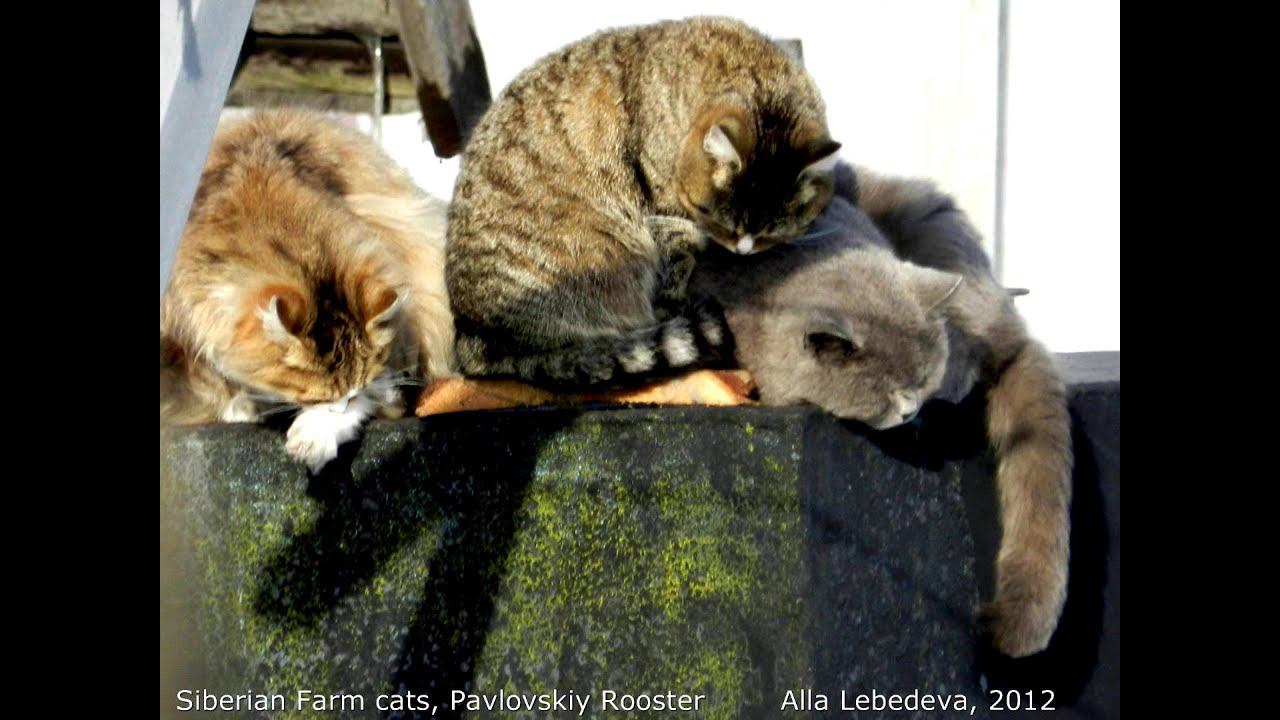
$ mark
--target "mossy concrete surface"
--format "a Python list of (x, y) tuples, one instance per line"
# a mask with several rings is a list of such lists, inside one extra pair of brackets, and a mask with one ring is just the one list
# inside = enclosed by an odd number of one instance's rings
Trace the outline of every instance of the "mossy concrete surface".
[[(770, 717), (839, 715), (839, 692), (962, 694), (978, 712), (955, 717), (987, 717), (975, 625), (986, 574), (972, 530), (975, 502), (964, 478), (989, 462), (969, 419), (926, 414), (922, 425), (878, 436), (809, 409), (720, 408), (502, 410), (377, 423), (317, 478), (286, 458), (279, 428), (218, 426), (176, 432), (162, 438), (163, 516), (178, 529), (182, 583), (174, 596), (197, 639), (183, 650), (198, 663), (196, 688), (216, 693), (280, 693), (290, 700), (286, 712), (246, 713), (255, 717), (400, 717), (372, 707), (378, 694), (427, 693), (442, 718), (459, 716), (449, 705), (450, 692), (591, 695), (584, 717)], [(601, 707), (603, 692), (706, 695), (697, 712), (633, 713)], [(365, 710), (323, 711), (293, 705), (299, 690), (364, 696)], [(829, 695), (830, 713), (782, 710), (788, 690), (802, 702), (804, 689)], [(465, 717), (573, 717), (575, 713), (479, 711)], [(934, 423), (948, 440), (923, 430)]]

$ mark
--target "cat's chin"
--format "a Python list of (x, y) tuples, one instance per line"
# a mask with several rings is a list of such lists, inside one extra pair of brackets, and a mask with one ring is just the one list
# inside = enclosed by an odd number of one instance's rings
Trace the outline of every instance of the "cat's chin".
[(885, 419), (865, 420), (861, 421), (876, 431), (888, 431), (912, 424), (916, 419), (919, 413), (912, 413), (906, 417), (898, 416), (895, 420), (892, 416)]
[[(823, 408), (840, 419), (846, 421), (859, 423), (873, 430), (880, 431), (885, 431), (893, 429), (909, 423), (911, 420), (903, 421), (896, 421), (878, 418), (867, 418), (859, 416), (855, 414), (842, 413), (837, 410), (829, 408)], [(823, 405), (818, 404), (820, 408)]]

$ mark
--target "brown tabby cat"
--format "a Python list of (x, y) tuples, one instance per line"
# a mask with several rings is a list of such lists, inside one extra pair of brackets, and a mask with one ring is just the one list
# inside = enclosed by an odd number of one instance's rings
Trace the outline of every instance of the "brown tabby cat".
[[(462, 372), (474, 375), (513, 375), (538, 384), (596, 384), (695, 365), (722, 350), (722, 318), (712, 311), (680, 306), (663, 322), (654, 302), (681, 281), (662, 277), (662, 268), (691, 269), (686, 260), (705, 245), (707, 236), (738, 253), (753, 253), (800, 236), (822, 210), (832, 193), (832, 169), (839, 144), (830, 139), (818, 90), (798, 62), (761, 34), (733, 20), (701, 18), (602, 32), (544, 58), (513, 80), (484, 116), (466, 148), (450, 209), (447, 284), (459, 334), (457, 348)], [(702, 231), (686, 232), (690, 218)]]
[(445, 205), (421, 193), (407, 175), (364, 135), (299, 111), (270, 111), (222, 126), (215, 136), (161, 306), (161, 414), (163, 423), (252, 422), (279, 411), (299, 411), (288, 431), (286, 450), (316, 472), (336, 455), (339, 444), (355, 437), (366, 419), (375, 415), (394, 417), (404, 413), (403, 387), (451, 372), (453, 331), (443, 276)]
[(1064, 387), (1044, 346), (1030, 338), (1007, 293), (995, 282), (975, 232), (951, 200), (927, 183), (884, 178), (840, 164), (838, 192), (808, 240), (753, 258), (707, 257), (700, 263), (692, 281), (697, 291), (709, 293), (723, 303), (741, 365), (751, 371), (765, 404), (813, 403), (833, 413), (884, 430), (912, 420), (923, 403), (932, 398), (960, 401), (978, 384), (987, 395), (987, 433), (998, 458), (997, 482), (1003, 532), (997, 563), (995, 596), (985, 615), (995, 648), (1010, 656), (1024, 656), (1046, 648), (1065, 603), (1069, 546), (1072, 452)]

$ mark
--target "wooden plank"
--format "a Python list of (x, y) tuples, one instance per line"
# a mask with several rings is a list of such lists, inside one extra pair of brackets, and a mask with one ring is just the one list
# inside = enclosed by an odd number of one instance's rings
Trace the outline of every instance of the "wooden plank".
[[(301, 106), (316, 109), (369, 113), (372, 108), (375, 85), (369, 49), (358, 40), (348, 37), (277, 37), (253, 33), (247, 41), (247, 57), (233, 82), (226, 104), (233, 107)], [(386, 89), (383, 112), (403, 113), (416, 111), (419, 105), (402, 44), (394, 41), (383, 41)]]
[[(369, 114), (373, 100), (371, 94), (352, 94), (317, 92), (296, 92), (285, 90), (259, 89), (234, 89), (228, 94), (226, 106), (237, 108), (260, 108), (297, 107), (323, 111)], [(416, 97), (388, 97), (384, 112), (391, 114), (415, 113), (419, 110)]]
[(254, 31), (282, 35), (312, 35), (339, 32), (354, 34), (371, 34), (385, 37), (399, 34), (399, 23), (387, 0), (259, 0), (254, 9), (251, 26)]

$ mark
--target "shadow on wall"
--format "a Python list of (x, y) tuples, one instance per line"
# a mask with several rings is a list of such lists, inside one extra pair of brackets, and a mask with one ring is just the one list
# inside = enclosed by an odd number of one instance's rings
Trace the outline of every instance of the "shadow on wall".
[[(1095, 437), (1078, 406), (1093, 401), (1088, 392), (1071, 397), (1072, 437), (1075, 456), (1071, 513), (1071, 550), (1067, 603), (1048, 649), (1027, 658), (1012, 659), (995, 652), (985, 641), (981, 646), (977, 664), (991, 689), (1031, 691), (1037, 704), (1048, 699), (1041, 691), (1052, 691), (1055, 706), (1088, 705), (1097, 709), (1118, 707), (1118, 667), (1099, 668), (1100, 647), (1105, 643), (1117, 646), (1111, 657), (1118, 658), (1118, 559), (1112, 559), (1104, 491), (1118, 493), (1118, 416), (1115, 432)], [(961, 482), (975, 549), (975, 571), (984, 603), (992, 597), (995, 584), (994, 568), (1001, 534), (995, 481), (996, 466), (984, 433), (985, 401), (981, 393), (973, 393), (960, 405), (935, 402), (926, 406), (915, 424), (868, 436), (885, 453), (921, 468), (940, 470), (949, 462), (960, 461)], [(1100, 451), (1114, 453), (1116, 462), (1098, 463), (1098, 439), (1115, 445)], [(1098, 415), (1096, 408), (1083, 415)], [(1109, 676), (1094, 679), (1099, 671)]]
[[(391, 691), (443, 697), (449, 690), (471, 687), (477, 659), (482, 653), (501, 580), (519, 527), (519, 515), (543, 445), (573, 419), (561, 412), (531, 431), (507, 432), (503, 423), (477, 424), (466, 443), (434, 449), (449, 453), (448, 471), (437, 475), (418, 451), (429, 443), (409, 442), (402, 451), (379, 460), (376, 467), (352, 468), (359, 443), (348, 444), (341, 455), (308, 483), (307, 493), (322, 509), (313, 529), (296, 536), (258, 571), (254, 610), (289, 631), (313, 626), (348, 596), (380, 574), (392, 555), (435, 528), (437, 549), (429, 561), (421, 602), (412, 615), (389, 686)], [(450, 421), (448, 417), (417, 425), (419, 434), (432, 433), (434, 424)], [(452, 717), (447, 706), (436, 717)]]

